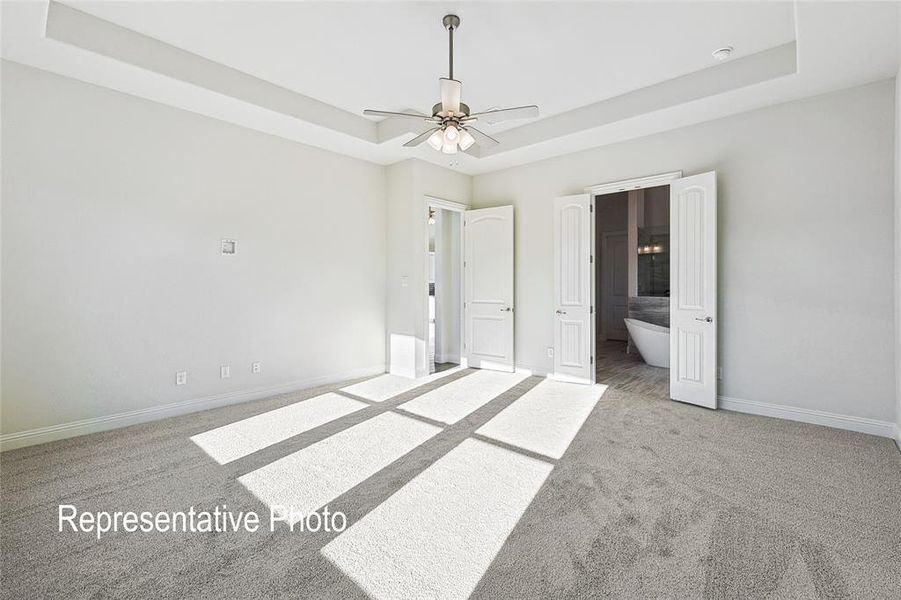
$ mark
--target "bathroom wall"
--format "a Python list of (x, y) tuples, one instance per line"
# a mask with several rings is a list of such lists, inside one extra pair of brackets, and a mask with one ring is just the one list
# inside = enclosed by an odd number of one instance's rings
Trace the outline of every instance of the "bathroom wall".
[[(595, 201), (596, 221), (595, 251), (596, 263), (596, 290), (595, 295), (598, 314), (596, 321), (596, 334), (598, 340), (604, 340), (606, 331), (610, 334), (605, 336), (611, 339), (623, 339), (627, 338), (627, 332), (623, 323), (612, 324), (612, 320), (620, 321), (628, 315), (627, 298), (628, 294), (627, 289), (624, 295), (626, 299), (619, 317), (607, 318), (603, 301), (604, 272), (606, 265), (603, 248), (605, 232), (627, 232), (628, 226), (628, 192), (619, 192), (596, 197)], [(623, 262), (620, 266), (625, 272), (628, 268), (628, 258), (624, 257)]]
[(670, 299), (665, 297), (639, 296), (629, 298), (629, 317), (635, 319), (666, 327), (670, 327)]

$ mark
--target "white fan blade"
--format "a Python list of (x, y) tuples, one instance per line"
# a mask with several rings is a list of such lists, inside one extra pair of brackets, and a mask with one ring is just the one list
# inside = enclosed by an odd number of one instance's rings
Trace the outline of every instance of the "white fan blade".
[(462, 82), (452, 79), (440, 78), (440, 94), (443, 111), (448, 114), (460, 113), (460, 109), (462, 86)]
[(539, 111), (538, 106), (533, 105), (519, 107), (493, 110), (471, 114), (469, 119), (477, 119), (490, 124), (493, 124), (508, 120), (539, 117)]
[(423, 115), (408, 113), (384, 111), (367, 109), (363, 111), (363, 115), (372, 116), (397, 117), (419, 119), (431, 119), (431, 117)]
[(471, 126), (466, 126), (465, 128), (475, 139), (475, 143), (483, 147), (492, 147), (498, 145), (499, 141)]
[(417, 146), (428, 139), (431, 134), (440, 129), (440, 127), (436, 127), (431, 129), (430, 129), (408, 141), (402, 146), (408, 147), (412, 147)]

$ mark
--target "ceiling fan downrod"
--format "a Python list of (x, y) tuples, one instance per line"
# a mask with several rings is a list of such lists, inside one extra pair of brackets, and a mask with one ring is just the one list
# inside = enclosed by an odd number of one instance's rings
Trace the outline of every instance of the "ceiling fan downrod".
[(460, 20), (457, 15), (449, 14), (443, 17), (443, 23), (449, 34), (449, 79), (454, 80), (454, 54), (453, 50), (454, 32), (460, 25)]

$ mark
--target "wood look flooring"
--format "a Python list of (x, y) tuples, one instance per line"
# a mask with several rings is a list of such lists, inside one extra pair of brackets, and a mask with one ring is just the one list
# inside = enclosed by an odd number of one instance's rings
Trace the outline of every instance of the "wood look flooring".
[(637, 350), (630, 354), (626, 354), (626, 342), (614, 341), (599, 342), (596, 354), (597, 382), (625, 392), (640, 394), (649, 398), (669, 399), (669, 369), (649, 366), (641, 357)]

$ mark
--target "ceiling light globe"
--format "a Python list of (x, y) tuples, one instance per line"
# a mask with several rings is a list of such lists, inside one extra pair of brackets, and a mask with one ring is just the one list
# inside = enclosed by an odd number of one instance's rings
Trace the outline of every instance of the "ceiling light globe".
[(444, 143), (444, 132), (440, 129), (438, 129), (429, 137), (427, 141), (431, 147), (435, 150), (441, 150)]
[(451, 144), (456, 145), (459, 138), (459, 131), (455, 126), (451, 124), (446, 126), (444, 133), (444, 140), (445, 144)]
[(450, 144), (445, 143), (442, 147), (442, 152), (446, 154), (453, 154), (457, 153), (458, 148), (456, 143)]
[(474, 137), (465, 129), (461, 129), (460, 135), (459, 146), (462, 151), (465, 151), (475, 143)]

